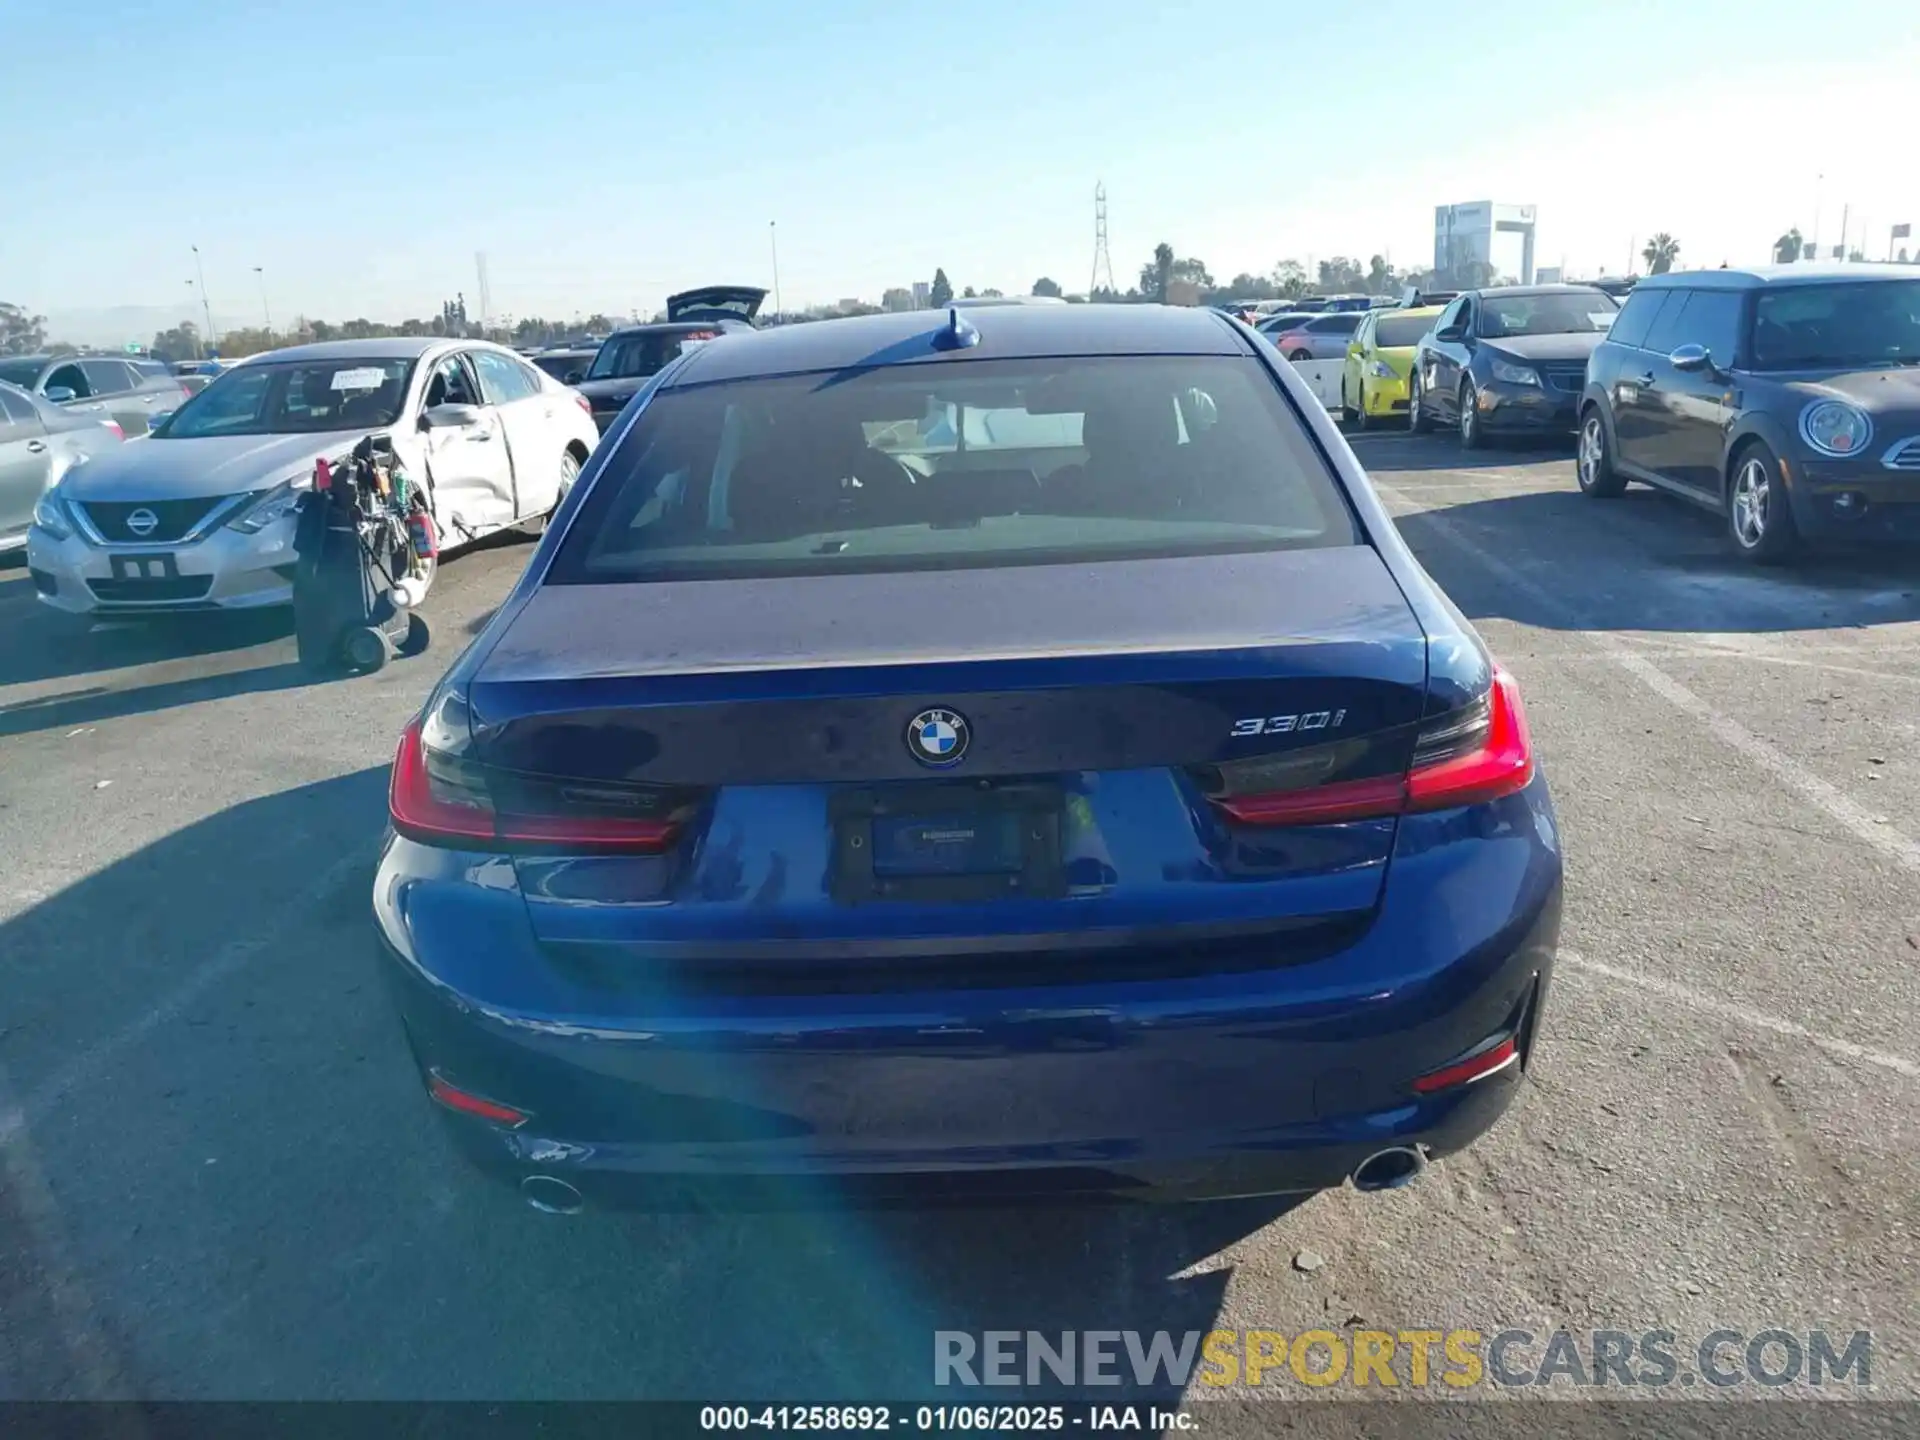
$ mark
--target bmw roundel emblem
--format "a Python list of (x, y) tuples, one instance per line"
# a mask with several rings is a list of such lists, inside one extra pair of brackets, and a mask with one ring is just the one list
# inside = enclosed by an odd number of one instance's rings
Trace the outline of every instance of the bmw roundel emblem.
[(915, 715), (907, 725), (905, 737), (908, 749), (915, 759), (930, 767), (945, 768), (959, 763), (967, 751), (970, 741), (970, 728), (966, 719), (955, 710), (936, 707), (924, 710)]

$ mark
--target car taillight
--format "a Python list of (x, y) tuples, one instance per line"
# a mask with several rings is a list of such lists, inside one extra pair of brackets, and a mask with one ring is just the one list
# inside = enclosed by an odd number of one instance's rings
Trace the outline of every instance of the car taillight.
[(390, 782), (390, 819), (396, 833), (424, 844), (468, 848), (606, 853), (655, 854), (669, 850), (682, 832), (684, 817), (678, 810), (646, 816), (604, 813), (608, 803), (672, 805), (670, 792), (641, 791), (505, 776), (491, 777), (517, 785), (531, 802), (498, 808), (487, 772), (475, 763), (441, 753), (423, 742), (422, 722), (416, 718), (406, 729), (396, 754)]
[(183, 401), (191, 399), (193, 392), (185, 386), (183, 384), (180, 388), (181, 397)]
[(1238, 822), (1256, 826), (1295, 826), (1387, 817), (1485, 803), (1524, 789), (1535, 773), (1529, 734), (1517, 684), (1505, 670), (1495, 665), (1489, 691), (1476, 702), (1421, 726), (1406, 774), (1316, 784), (1317, 776), (1337, 768), (1342, 755), (1338, 746), (1220, 767), (1228, 791), (1212, 796), (1214, 805)]
[(573, 398), (578, 405), (585, 411), (590, 414), (592, 413), (592, 405), (588, 397), (577, 391), (573, 391)]
[(122, 427), (115, 421), (108, 419), (101, 422), (104, 428), (109, 429), (118, 440), (124, 441), (125, 433)]

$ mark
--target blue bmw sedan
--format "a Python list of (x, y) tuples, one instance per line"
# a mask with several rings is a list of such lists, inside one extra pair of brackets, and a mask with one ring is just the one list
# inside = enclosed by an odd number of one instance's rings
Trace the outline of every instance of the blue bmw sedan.
[(1531, 1058), (1557, 940), (1562, 870), (1557, 824), (1514, 681), (1412, 557), (1325, 412), (1267, 342), (1209, 310), (1085, 305), (877, 315), (731, 336), (678, 357), (633, 398), (569, 493), (514, 591), (405, 730), (391, 774), (391, 826), (373, 892), (377, 938), (424, 1088), (466, 1154), (549, 1211), (748, 1188), (858, 1196), (1198, 1198), (1404, 1185), (1497, 1120)]

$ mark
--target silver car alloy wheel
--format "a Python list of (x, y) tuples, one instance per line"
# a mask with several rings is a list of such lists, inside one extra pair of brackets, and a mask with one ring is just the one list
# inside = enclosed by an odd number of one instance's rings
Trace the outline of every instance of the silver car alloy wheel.
[(1604, 437), (1600, 417), (1596, 414), (1589, 416), (1582, 428), (1577, 458), (1577, 473), (1581, 488), (1589, 488), (1595, 483), (1604, 451)]
[(1758, 547), (1765, 539), (1770, 497), (1770, 483), (1766, 467), (1759, 458), (1750, 458), (1742, 464), (1736, 475), (1732, 497), (1732, 519), (1734, 532), (1741, 545), (1750, 549)]
[(1471, 444), (1477, 434), (1477, 391), (1470, 381), (1461, 389), (1460, 400), (1459, 433), (1463, 443)]

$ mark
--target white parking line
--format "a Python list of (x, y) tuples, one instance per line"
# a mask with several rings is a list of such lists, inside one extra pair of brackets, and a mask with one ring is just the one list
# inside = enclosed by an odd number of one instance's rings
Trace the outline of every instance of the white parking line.
[[(1575, 607), (1466, 535), (1439, 510), (1421, 511), (1425, 525), (1492, 575), (1523, 594), (1544, 613), (1556, 616), (1568, 630), (1582, 634), (1587, 642), (1618, 667), (1675, 708), (1701, 722), (1712, 735), (1843, 826), (1860, 841), (1909, 872), (1920, 873), (1920, 844), (1901, 832), (1689, 690), (1628, 645), (1604, 632), (1585, 630)], [(1398, 499), (1396, 488), (1375, 483), (1382, 495)]]
[(1803, 1041), (1829, 1053), (1894, 1073), (1910, 1080), (1920, 1081), (1920, 1062), (1872, 1049), (1812, 1030), (1785, 1019), (1724, 1001), (1669, 980), (1610, 965), (1561, 948), (1557, 956), (1559, 962), (1587, 974), (1659, 995), (1695, 1010), (1744, 1026)]

